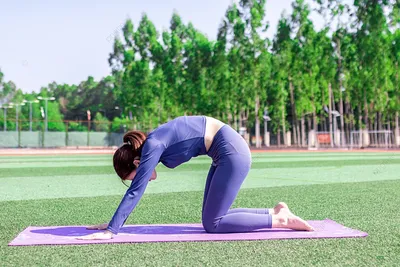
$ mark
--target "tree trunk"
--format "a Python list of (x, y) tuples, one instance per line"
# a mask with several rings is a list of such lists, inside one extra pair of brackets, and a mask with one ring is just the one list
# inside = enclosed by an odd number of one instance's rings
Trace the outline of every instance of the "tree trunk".
[(307, 126), (307, 132), (310, 132), (313, 128), (312, 127), (312, 123), (310, 118), (308, 115), (307, 120), (307, 124), (308, 128)]
[(347, 139), (347, 143), (350, 137), (351, 125), (352, 118), (351, 120), (351, 116), (352, 117), (349, 111), (350, 110), (349, 105), (349, 104), (346, 100), (345, 105), (345, 112), (344, 116), (347, 116), (347, 123), (345, 123), (345, 139), (343, 140), (343, 144), (346, 145), (346, 142), (345, 142)]
[(340, 144), (345, 144), (345, 139), (344, 122), (343, 105), (342, 92), (341, 88), (340, 91), (339, 109), (340, 117), (340, 136), (341, 136), (340, 140)]
[[(314, 91), (312, 88), (311, 93), (312, 109), (312, 115), (313, 127), (312, 129), (316, 132), (318, 131), (318, 127), (317, 122), (316, 113), (315, 98)], [(312, 77), (312, 73), (313, 72), (309, 71), (310, 77)]]
[(359, 141), (361, 144), (361, 146), (363, 146), (362, 141), (362, 130), (363, 132), (362, 123), (362, 113), (361, 109), (362, 105), (361, 102), (358, 107), (359, 123)]
[(327, 131), (327, 127), (325, 118), (323, 113), (321, 113), (320, 116), (320, 120), (322, 132), (326, 132)]
[(239, 127), (243, 127), (243, 110), (240, 110), (239, 117)]
[[(324, 114), (322, 111), (320, 114), (320, 120), (321, 128), (322, 132), (326, 132), (327, 131), (326, 122), (324, 115)], [(321, 90), (322, 98), (321, 96), (322, 102), (322, 108), (324, 105), (325, 96), (324, 94), (324, 90)]]
[(296, 122), (296, 127), (295, 131), (297, 132), (297, 144), (302, 147), (301, 138), (300, 127), (298, 119)]
[(313, 110), (312, 115), (313, 127), (312, 129), (316, 132), (318, 131), (317, 118), (316, 113), (316, 109), (314, 97), (314, 91), (312, 94), (312, 106)]
[(331, 116), (332, 108), (332, 89), (331, 84), (330, 82), (328, 86), (329, 102), (328, 112), (329, 120), (329, 129), (330, 139), (331, 147), (333, 147), (334, 146), (333, 139), (332, 120), (332, 114)]
[(256, 95), (255, 100), (255, 127), (256, 143), (256, 147), (259, 148), (261, 147), (260, 134), (260, 122), (258, 114), (259, 108), (259, 97), (260, 96)]
[[(345, 144), (345, 140), (344, 123), (343, 105), (342, 90), (342, 79), (341, 75), (342, 73), (340, 71), (339, 76), (339, 112), (341, 116), (340, 117), (340, 126), (341, 138), (340, 142), (341, 144)], [(340, 38), (337, 38), (338, 56), (338, 69), (341, 70), (342, 64), (341, 51), (341, 47)]]
[(318, 130), (318, 125), (317, 121), (316, 108), (314, 104), (313, 105), (313, 113), (312, 117), (313, 123), (313, 129), (316, 133)]
[(292, 113), (292, 125), (294, 141), (295, 146), (296, 145), (300, 144), (298, 143), (297, 134), (297, 119), (295, 103), (294, 98), (294, 91), (293, 84), (291, 80), (291, 78), (289, 75), (289, 81), (290, 97)]
[(281, 137), (280, 133), (281, 131), (280, 130), (280, 126), (278, 123), (277, 137), (278, 148), (279, 147), (281, 146), (281, 140), (280, 135)]
[(162, 120), (163, 105), (162, 102), (164, 101), (160, 101), (159, 117), (159, 125), (161, 125), (163, 121)]
[(374, 126), (375, 130), (374, 128), (375, 132), (375, 144), (378, 145), (380, 144), (380, 140), (378, 140), (379, 137), (376, 131), (378, 131), (379, 115), (379, 113), (375, 113), (375, 123), (374, 121), (375, 128)]
[(395, 142), (393, 143), (397, 144), (397, 142), (396, 138), (400, 136), (399, 121), (399, 112), (396, 112), (395, 115)]
[(234, 125), (234, 128), (237, 132), (239, 130), (238, 127), (237, 119), (237, 115), (235, 112), (234, 117), (234, 123), (233, 121)]
[(350, 115), (349, 121), (348, 136), (348, 140), (350, 140), (351, 136), (351, 132), (354, 131), (355, 123), (354, 119), (355, 119), (353, 110), (352, 109), (350, 105), (351, 104), (347, 104), (349, 105), (349, 117)]
[[(395, 144), (394, 142), (395, 138), (395, 136), (393, 132), (390, 136), (389, 132), (390, 133), (392, 129), (392, 124), (391, 126), (392, 120), (391, 121), (392, 117), (393, 116), (388, 115), (385, 119), (387, 120), (387, 128), (383, 127), (388, 131), (388, 147), (390, 148), (392, 147), (392, 143)], [(385, 138), (386, 140), (386, 137)]]
[(363, 95), (364, 100), (364, 123), (367, 131), (368, 129), (368, 106), (366, 92), (365, 85), (363, 90), (364, 96)]
[[(396, 73), (396, 83), (395, 83), (397, 87), (396, 92), (397, 90), (397, 105), (399, 108), (400, 104), (400, 98), (399, 81), (399, 73), (398, 68), (399, 66), (397, 61), (395, 65)], [(394, 142), (396, 146), (397, 143), (397, 138), (400, 138), (399, 120), (399, 113), (400, 112), (396, 111), (395, 116), (395, 138)]]
[(301, 143), (304, 148), (306, 146), (305, 133), (305, 124), (304, 115), (302, 115), (301, 120)]
[(283, 138), (284, 144), (286, 147), (287, 143), (286, 132), (285, 113), (285, 103), (282, 97), (281, 115), (281, 119), (283, 134)]

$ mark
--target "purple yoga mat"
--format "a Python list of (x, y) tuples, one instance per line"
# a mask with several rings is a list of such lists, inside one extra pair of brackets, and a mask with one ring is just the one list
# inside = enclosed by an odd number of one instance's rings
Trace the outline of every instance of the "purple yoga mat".
[(127, 225), (122, 228), (119, 234), (110, 240), (78, 240), (75, 238), (100, 231), (88, 230), (83, 226), (28, 227), (15, 238), (8, 246), (52, 245), (71, 245), (90, 244), (113, 243), (130, 243), (151, 242), (214, 241), (253, 240), (284, 239), (315, 238), (332, 238), (355, 237), (364, 237), (369, 234), (349, 228), (329, 219), (321, 221), (308, 221), (314, 228), (315, 232), (298, 231), (283, 229), (266, 229), (245, 233), (210, 234), (205, 232), (201, 224), (175, 224), (153, 225)]

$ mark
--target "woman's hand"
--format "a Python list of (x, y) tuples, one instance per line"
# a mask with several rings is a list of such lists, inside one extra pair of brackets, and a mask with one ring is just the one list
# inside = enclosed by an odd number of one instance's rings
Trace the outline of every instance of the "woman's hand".
[(155, 169), (152, 173), (151, 177), (150, 177), (149, 181), (156, 180), (157, 176), (157, 173)]
[(89, 226), (85, 229), (92, 230), (106, 230), (108, 226), (108, 223), (106, 223), (102, 224)]
[(112, 239), (113, 235), (110, 231), (107, 230), (103, 232), (100, 232), (84, 236), (76, 238), (79, 240), (105, 240)]

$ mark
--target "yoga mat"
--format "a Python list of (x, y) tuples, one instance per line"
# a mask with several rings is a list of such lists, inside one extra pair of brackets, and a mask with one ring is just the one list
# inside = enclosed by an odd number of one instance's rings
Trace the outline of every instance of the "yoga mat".
[(246, 233), (237, 233), (211, 234), (205, 232), (201, 224), (175, 224), (153, 225), (127, 225), (120, 229), (120, 233), (109, 240), (76, 240), (77, 237), (97, 232), (100, 230), (88, 230), (83, 226), (28, 227), (15, 238), (8, 246), (52, 245), (72, 245), (91, 244), (114, 243), (165, 242), (200, 241), (268, 240), (273, 239), (331, 238), (358, 237), (364, 237), (368, 235), (367, 233), (348, 228), (330, 219), (319, 221), (308, 221), (314, 228), (315, 232), (297, 231), (286, 229), (263, 229)]

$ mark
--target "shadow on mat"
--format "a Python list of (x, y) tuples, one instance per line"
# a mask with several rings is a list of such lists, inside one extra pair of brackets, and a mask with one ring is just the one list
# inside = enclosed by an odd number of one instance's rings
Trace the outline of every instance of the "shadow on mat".
[[(171, 235), (202, 234), (206, 234), (204, 228), (199, 226), (154, 226), (150, 225), (148, 226), (129, 226), (121, 228), (119, 232), (121, 234), (136, 234), (163, 235)], [(45, 234), (55, 235), (60, 236), (82, 236), (90, 234), (97, 232), (101, 232), (101, 230), (88, 230), (84, 227), (57, 227), (59, 228), (31, 230), (32, 233)], [(257, 231), (252, 232), (287, 232), (292, 230), (278, 229), (264, 229)]]

